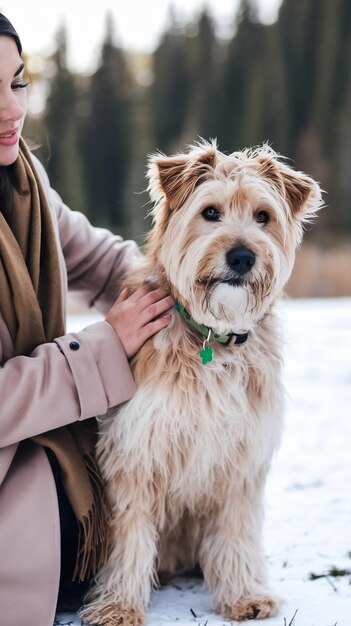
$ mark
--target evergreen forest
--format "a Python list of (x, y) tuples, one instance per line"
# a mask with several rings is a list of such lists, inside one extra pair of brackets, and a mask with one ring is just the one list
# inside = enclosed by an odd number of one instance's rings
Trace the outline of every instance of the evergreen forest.
[(149, 225), (146, 217), (149, 208), (145, 174), (148, 154), (156, 151), (175, 153), (200, 138), (217, 138), (219, 148), (226, 153), (267, 142), (295, 167), (315, 177), (325, 191), (326, 207), (307, 236), (322, 242), (347, 240), (351, 233), (351, 0), (283, 0), (276, 23), (268, 25), (260, 23), (254, 0), (243, 0), (232, 25), (231, 35), (224, 39), (218, 35), (214, 19), (206, 8), (190, 23), (180, 23), (174, 10), (153, 54), (133, 54), (119, 46), (111, 16), (106, 17), (106, 30), (97, 67), (90, 76), (72, 73), (67, 64), (68, 39), (64, 26), (57, 33), (55, 54), (45, 61), (44, 70), (32, 75), (32, 89), (39, 83), (45, 85), (46, 97), (42, 113), (28, 117), (24, 136), (38, 145), (37, 153), (46, 167), (53, 186), (72, 209), (83, 211), (94, 224), (108, 227), (124, 236), (141, 239)]

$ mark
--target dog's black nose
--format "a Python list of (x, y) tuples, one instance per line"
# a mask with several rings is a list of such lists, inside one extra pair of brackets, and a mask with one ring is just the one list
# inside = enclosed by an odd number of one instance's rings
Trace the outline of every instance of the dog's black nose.
[(229, 267), (235, 271), (238, 275), (243, 275), (249, 272), (255, 263), (256, 257), (253, 251), (243, 246), (238, 246), (228, 251), (226, 255), (226, 260)]

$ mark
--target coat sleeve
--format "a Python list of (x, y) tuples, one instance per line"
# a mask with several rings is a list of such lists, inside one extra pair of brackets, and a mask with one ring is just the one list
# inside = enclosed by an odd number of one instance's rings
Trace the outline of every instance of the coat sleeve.
[(130, 399), (134, 393), (135, 386), (126, 355), (116, 333), (108, 323), (101, 321), (87, 327), (80, 332), (67, 334), (51, 343), (44, 344), (35, 349), (30, 356), (19, 356), (9, 359), (0, 369), (0, 388), (1, 408), (0, 431), (0, 448), (46, 431), (97, 415), (106, 413), (107, 409)]
[[(51, 343), (44, 344), (35, 349), (30, 356), (19, 356), (8, 359), (0, 369), (0, 448), (24, 439), (73, 422), (106, 413), (107, 409), (130, 399), (135, 391), (135, 385), (126, 355), (119, 338), (108, 323), (101, 321), (87, 327), (80, 332), (67, 334)], [(127, 272), (142, 257), (134, 241), (124, 241), (107, 230), (93, 227), (83, 215), (67, 208), (57, 193), (51, 189), (45, 172), (41, 164), (34, 158), (51, 206), (67, 270), (68, 288), (82, 297), (84, 301), (104, 314), (113, 303)]]

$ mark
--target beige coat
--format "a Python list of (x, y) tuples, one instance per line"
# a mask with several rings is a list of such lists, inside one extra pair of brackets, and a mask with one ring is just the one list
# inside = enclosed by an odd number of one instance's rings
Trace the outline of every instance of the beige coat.
[[(106, 412), (108, 408), (129, 399), (134, 394), (134, 383), (123, 348), (112, 327), (103, 321), (91, 325), (77, 333), (70, 333), (38, 348), (28, 357), (13, 357), (13, 348), (9, 332), (0, 314), (0, 449), (0, 626), (52, 626), (56, 606), (60, 569), (60, 536), (58, 507), (55, 484), (47, 457), (43, 449), (30, 441), (18, 445), (21, 441), (45, 431)], [(134, 242), (124, 242), (103, 229), (93, 228), (82, 214), (70, 211), (51, 188), (41, 164), (35, 159), (52, 211), (61, 263), (64, 301), (69, 289), (79, 294), (86, 303), (105, 314), (112, 304), (127, 267), (137, 250)], [(70, 350), (71, 340), (79, 342), (80, 349)]]

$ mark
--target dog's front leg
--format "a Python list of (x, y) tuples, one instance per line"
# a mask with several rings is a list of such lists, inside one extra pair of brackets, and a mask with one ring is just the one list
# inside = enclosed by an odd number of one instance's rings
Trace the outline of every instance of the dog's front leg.
[(155, 564), (157, 532), (151, 516), (142, 506), (138, 506), (138, 497), (134, 490), (128, 505), (122, 510), (117, 511), (113, 523), (111, 544), (112, 548), (108, 561), (99, 572), (96, 578), (96, 584), (89, 593), (87, 597), (87, 604), (82, 610), (80, 614), (85, 623), (101, 626), (141, 626), (145, 623), (144, 610), (148, 603), (152, 586), (155, 581)]
[(279, 607), (280, 601), (267, 589), (262, 543), (262, 497), (264, 478), (263, 475), (255, 479), (247, 479), (223, 491), (223, 502), (209, 519), (200, 551), (200, 561), (207, 584), (215, 596), (216, 610), (229, 620), (243, 620), (253, 618), (264, 618), (274, 615)]

